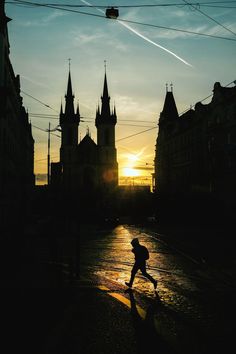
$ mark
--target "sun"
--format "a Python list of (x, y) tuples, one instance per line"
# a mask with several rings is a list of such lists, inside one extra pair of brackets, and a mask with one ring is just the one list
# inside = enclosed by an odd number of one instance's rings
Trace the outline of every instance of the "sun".
[(124, 168), (123, 169), (123, 174), (121, 174), (125, 177), (135, 177), (139, 176), (139, 174), (138, 170), (134, 169), (131, 167), (126, 167)]
[(138, 177), (140, 174), (137, 168), (134, 168), (138, 160), (139, 162), (139, 155), (143, 152), (141, 152), (137, 154), (129, 153), (125, 155), (126, 162), (125, 163), (125, 167), (122, 168), (122, 176), (125, 177)]

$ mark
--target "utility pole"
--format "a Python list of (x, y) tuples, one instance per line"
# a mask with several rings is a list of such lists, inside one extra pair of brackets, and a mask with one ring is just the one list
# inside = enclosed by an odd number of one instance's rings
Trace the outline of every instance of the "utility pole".
[(60, 131), (61, 133), (61, 129), (59, 129), (59, 125), (58, 124), (55, 128), (51, 129), (50, 126), (51, 128), (51, 124), (49, 121), (49, 127), (46, 131), (48, 132), (48, 147), (47, 164), (47, 182), (49, 186), (51, 182), (50, 165), (50, 134), (51, 132)]
[(50, 130), (51, 132), (50, 127), (50, 123), (49, 121), (48, 137), (48, 150), (47, 165), (47, 180), (49, 186), (50, 183)]

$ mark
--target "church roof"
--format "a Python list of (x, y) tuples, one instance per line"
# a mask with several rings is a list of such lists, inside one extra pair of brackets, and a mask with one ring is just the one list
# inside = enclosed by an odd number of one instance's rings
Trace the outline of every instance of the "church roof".
[(78, 162), (81, 164), (90, 164), (96, 165), (98, 160), (98, 154), (97, 145), (92, 139), (88, 133), (87, 133), (78, 145), (77, 150), (77, 154)]
[(91, 146), (95, 147), (93, 146), (97, 147), (96, 143), (93, 140), (88, 133), (84, 136), (84, 137), (79, 144), (79, 146), (83, 148), (83, 147), (87, 146)]

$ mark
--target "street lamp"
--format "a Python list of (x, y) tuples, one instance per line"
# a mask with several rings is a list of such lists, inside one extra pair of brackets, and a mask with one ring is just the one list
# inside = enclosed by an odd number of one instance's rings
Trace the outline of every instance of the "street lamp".
[(118, 15), (119, 17), (119, 13), (118, 9), (117, 9), (113, 7), (109, 8), (107, 8), (106, 11), (106, 17), (112, 19), (117, 19)]

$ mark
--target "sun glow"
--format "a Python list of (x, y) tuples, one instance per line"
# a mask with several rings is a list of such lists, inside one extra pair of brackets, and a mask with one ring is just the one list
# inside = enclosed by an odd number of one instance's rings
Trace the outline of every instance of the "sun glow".
[(125, 155), (126, 159), (125, 167), (123, 167), (122, 171), (123, 173), (121, 174), (125, 177), (135, 177), (139, 176), (139, 172), (136, 168), (135, 170), (135, 164), (139, 159), (140, 152), (139, 154), (132, 154), (130, 153)]
[(124, 167), (120, 170), (122, 171), (121, 174), (123, 177), (136, 177), (140, 176), (140, 171), (136, 168), (136, 164), (140, 159), (140, 155), (142, 155), (143, 151), (141, 151), (135, 154), (131, 153), (126, 153), (124, 156)]
[(137, 159), (139, 159), (137, 155), (132, 154), (128, 154), (127, 157), (130, 162), (135, 162), (139, 160)]
[(131, 167), (125, 167), (124, 169), (123, 167), (123, 171), (122, 175), (125, 177), (135, 177), (139, 176), (139, 171), (135, 169), (134, 169)]

